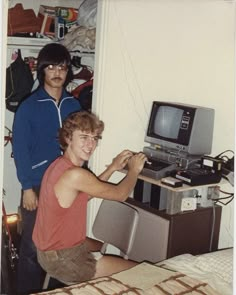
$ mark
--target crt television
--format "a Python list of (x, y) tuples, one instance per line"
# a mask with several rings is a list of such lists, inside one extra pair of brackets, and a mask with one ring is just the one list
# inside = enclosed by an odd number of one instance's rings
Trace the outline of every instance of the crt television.
[(150, 115), (147, 130), (145, 136), (145, 142), (152, 144), (150, 145), (168, 151), (173, 151), (182, 152), (189, 155), (202, 155), (211, 153), (214, 123), (214, 109), (200, 106), (195, 106), (181, 103), (177, 103), (158, 101), (153, 101)]

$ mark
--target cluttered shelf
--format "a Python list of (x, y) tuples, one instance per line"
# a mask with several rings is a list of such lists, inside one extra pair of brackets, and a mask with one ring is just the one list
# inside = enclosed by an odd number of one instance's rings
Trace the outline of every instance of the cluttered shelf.
[(35, 5), (33, 2), (31, 8), (25, 8), (22, 3), (16, 3), (13, 7), (9, 7), (8, 12), (8, 26), (7, 30), (8, 40), (8, 44), (14, 44), (11, 37), (15, 37), (19, 38), (17, 42), (23, 46), (25, 44), (30, 45), (32, 41), (37, 45), (37, 39), (39, 39), (40, 44), (49, 40), (55, 42), (59, 41), (70, 50), (80, 50), (90, 52), (94, 52), (95, 48), (96, 30), (96, 25), (97, 3), (96, 1), (87, 6), (87, 0), (86, 3), (82, 3), (79, 7), (51, 6), (39, 4)]

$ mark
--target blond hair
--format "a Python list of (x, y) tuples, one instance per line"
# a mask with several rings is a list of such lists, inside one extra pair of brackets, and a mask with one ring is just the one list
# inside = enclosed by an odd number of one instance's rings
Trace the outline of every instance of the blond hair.
[(94, 133), (96, 132), (98, 136), (102, 136), (101, 135), (104, 129), (104, 125), (103, 121), (99, 120), (98, 116), (92, 113), (90, 113), (86, 111), (81, 111), (70, 114), (65, 120), (64, 119), (62, 126), (59, 131), (59, 140), (61, 148), (64, 150), (66, 149), (68, 145), (66, 139), (71, 139), (74, 131), (77, 130), (81, 130), (81, 131)]

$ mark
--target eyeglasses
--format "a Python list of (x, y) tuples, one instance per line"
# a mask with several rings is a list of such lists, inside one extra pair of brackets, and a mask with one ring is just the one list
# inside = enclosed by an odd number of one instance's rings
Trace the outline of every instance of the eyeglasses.
[(102, 139), (102, 137), (100, 136), (92, 136), (83, 134), (79, 136), (80, 139), (83, 143), (87, 143), (89, 140), (92, 141), (92, 142), (97, 144), (100, 139)]
[(59, 65), (53, 64), (51, 64), (46, 67), (49, 72), (54, 72), (58, 70), (59, 71), (64, 72), (68, 71), (68, 69), (67, 65), (63, 64), (57, 64)]

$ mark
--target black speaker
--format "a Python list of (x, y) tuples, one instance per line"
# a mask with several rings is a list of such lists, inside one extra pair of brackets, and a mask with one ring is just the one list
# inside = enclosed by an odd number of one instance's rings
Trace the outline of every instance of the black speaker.
[(151, 190), (150, 207), (152, 207), (158, 209), (159, 209), (160, 200), (161, 192), (161, 187), (156, 185), (151, 185)]
[(149, 205), (150, 207), (155, 208), (159, 210), (164, 210), (166, 209), (167, 199), (167, 189), (164, 188), (157, 185), (155, 185), (140, 179), (139, 178), (134, 189), (133, 196), (134, 199), (138, 201)]
[(133, 195), (134, 199), (143, 203), (150, 203), (151, 197), (151, 184), (140, 179), (138, 179), (136, 185), (134, 189)]

